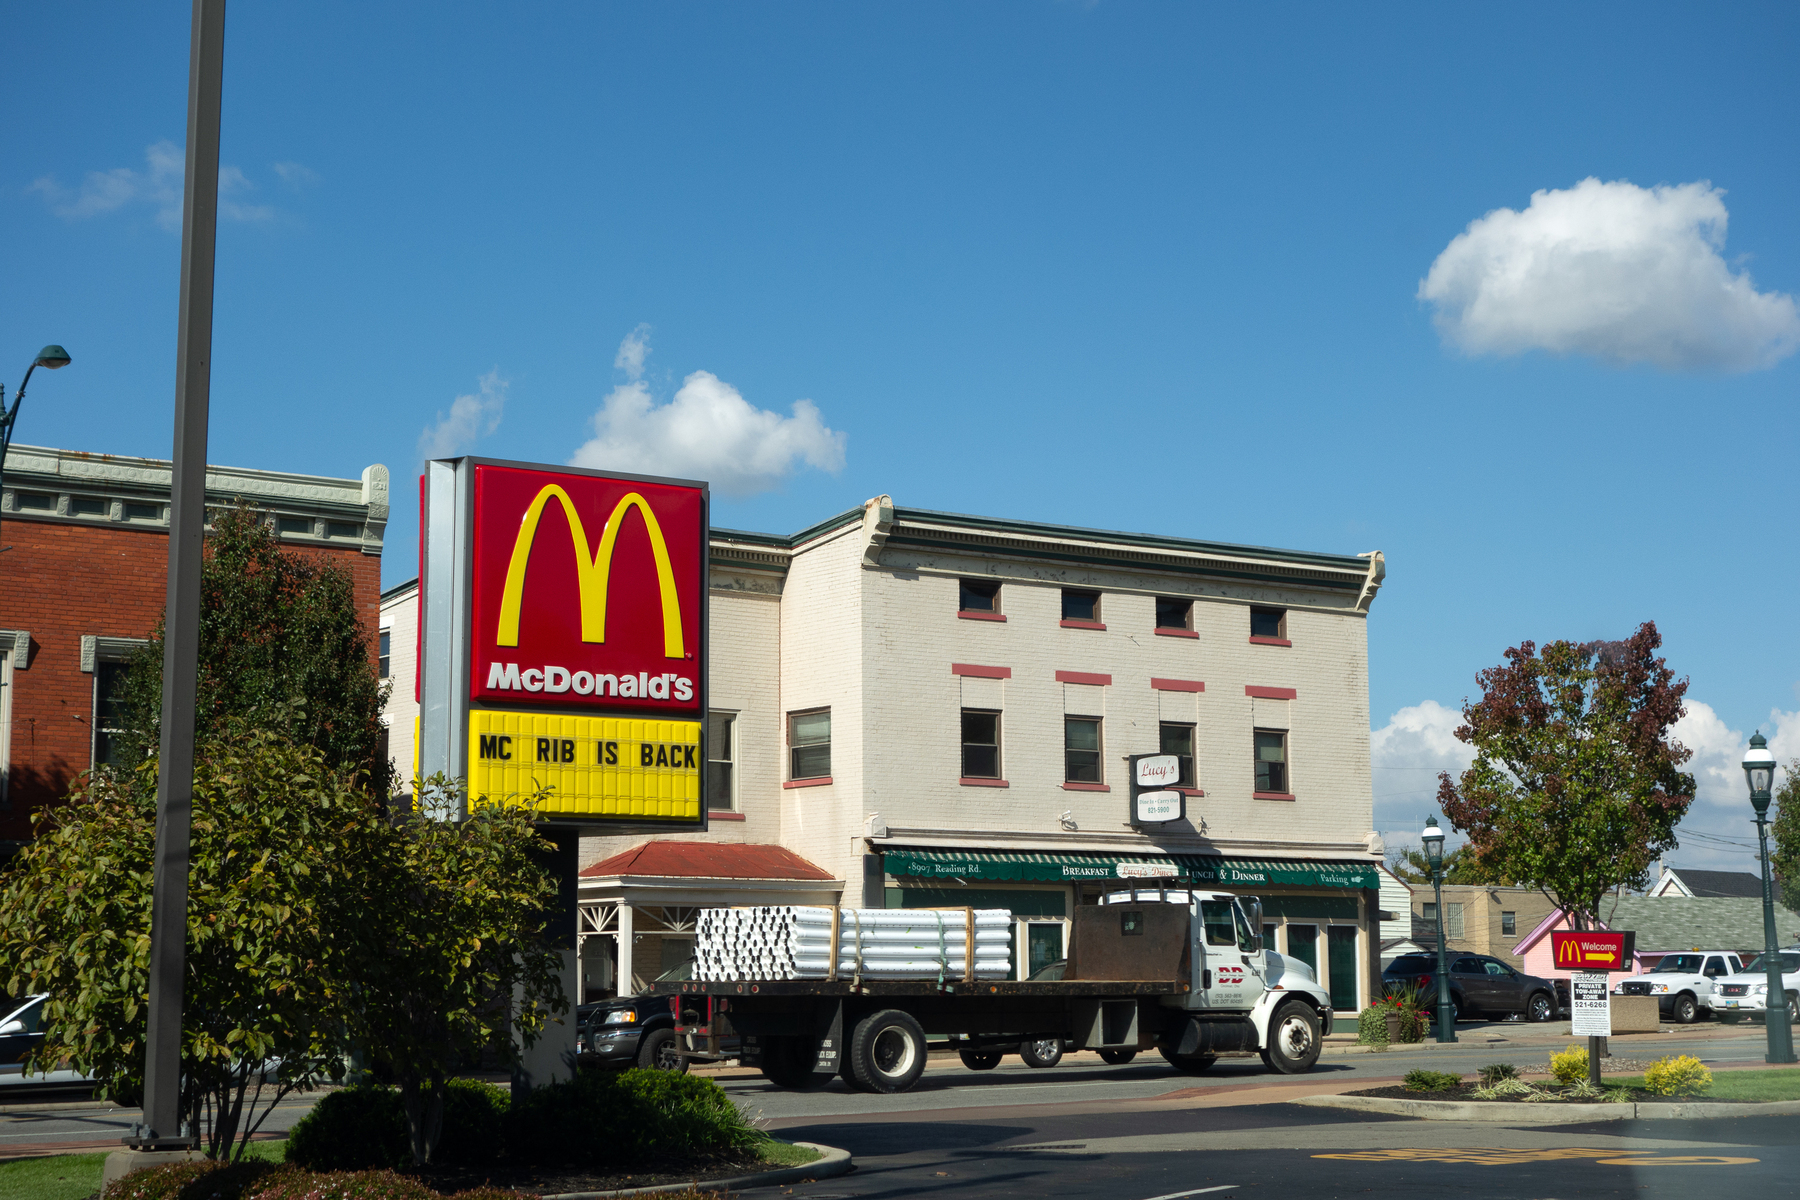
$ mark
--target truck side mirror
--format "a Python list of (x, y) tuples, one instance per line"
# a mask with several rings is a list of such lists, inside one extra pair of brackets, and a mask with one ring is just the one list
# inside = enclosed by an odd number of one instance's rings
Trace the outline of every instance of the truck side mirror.
[(1244, 911), (1250, 930), (1249, 945), (1245, 948), (1250, 952), (1257, 952), (1263, 949), (1263, 918), (1262, 905), (1259, 897), (1249, 896), (1240, 898), (1240, 904)]

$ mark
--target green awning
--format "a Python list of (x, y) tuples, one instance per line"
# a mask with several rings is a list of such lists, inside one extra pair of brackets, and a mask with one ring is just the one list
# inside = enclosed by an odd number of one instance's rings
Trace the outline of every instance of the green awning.
[(933, 879), (1029, 881), (1062, 883), (1168, 879), (1238, 889), (1275, 885), (1367, 889), (1380, 887), (1375, 864), (1370, 862), (1267, 859), (1251, 860), (1209, 855), (1107, 855), (909, 848), (884, 848), (884, 870), (888, 875)]

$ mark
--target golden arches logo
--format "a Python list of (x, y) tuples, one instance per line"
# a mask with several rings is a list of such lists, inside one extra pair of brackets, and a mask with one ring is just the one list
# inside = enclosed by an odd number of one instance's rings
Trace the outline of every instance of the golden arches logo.
[(517, 646), (526, 569), (543, 510), (552, 499), (558, 501), (568, 522), (577, 568), (582, 641), (593, 643), (605, 642), (606, 608), (612, 556), (626, 512), (635, 507), (644, 519), (653, 553), (660, 594), (665, 658), (683, 658), (685, 650), (679, 599), (667, 546), (654, 512), (641, 493), (628, 493), (613, 508), (591, 559), (584, 528), (572, 499), (560, 485), (545, 485), (528, 505), (515, 540), (501, 600), (496, 645)]

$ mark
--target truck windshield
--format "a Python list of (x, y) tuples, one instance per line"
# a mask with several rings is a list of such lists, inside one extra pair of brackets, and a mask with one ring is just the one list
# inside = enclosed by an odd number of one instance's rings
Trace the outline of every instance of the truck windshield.
[(1699, 973), (1702, 968), (1702, 956), (1696, 955), (1681, 954), (1665, 956), (1656, 966), (1646, 973), (1681, 973), (1688, 974)]
[[(1800, 952), (1782, 952), (1776, 956), (1780, 964), (1780, 970), (1784, 974), (1800, 971)], [(1766, 973), (1768, 966), (1766, 962), (1767, 955), (1760, 955), (1744, 968), (1744, 974), (1753, 974)]]
[(1228, 901), (1206, 900), (1201, 902), (1201, 917), (1205, 932), (1206, 944), (1210, 946), (1233, 946), (1237, 944), (1233, 923), (1234, 906)]

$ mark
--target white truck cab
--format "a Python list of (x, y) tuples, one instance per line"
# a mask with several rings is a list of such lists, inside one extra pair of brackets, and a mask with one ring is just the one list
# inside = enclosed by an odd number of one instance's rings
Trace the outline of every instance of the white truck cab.
[(1657, 963), (1638, 975), (1622, 977), (1613, 984), (1613, 994), (1654, 996), (1657, 1000), (1660, 1014), (1680, 1024), (1693, 1023), (1703, 1011), (1718, 1009), (1715, 994), (1717, 981), (1743, 971), (1742, 963), (1736, 952), (1696, 949), (1692, 951), (1666, 954)]
[(1716, 983), (1717, 1010), (1724, 1023), (1736, 1023), (1747, 1015), (1766, 1016), (1771, 1011), (1780, 1013), (1784, 1000), (1789, 1023), (1800, 1023), (1800, 947), (1791, 947), (1777, 952), (1785, 997), (1769, 998), (1766, 955), (1760, 955), (1745, 966), (1742, 972), (1720, 978)]

